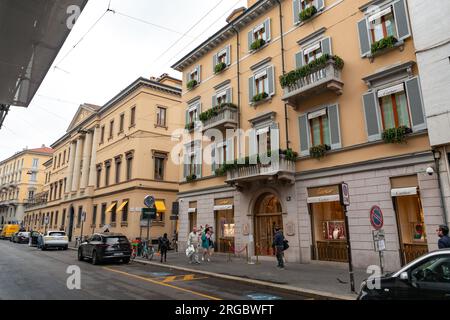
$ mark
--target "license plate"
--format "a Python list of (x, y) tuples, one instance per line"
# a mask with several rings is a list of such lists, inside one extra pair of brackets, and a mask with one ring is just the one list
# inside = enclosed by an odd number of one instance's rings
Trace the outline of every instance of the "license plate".
[(123, 255), (123, 253), (114, 253), (114, 256), (119, 256)]

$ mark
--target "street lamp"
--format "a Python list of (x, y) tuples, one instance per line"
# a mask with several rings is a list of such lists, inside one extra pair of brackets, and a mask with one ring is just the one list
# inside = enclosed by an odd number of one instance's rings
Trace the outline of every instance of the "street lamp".
[(434, 149), (433, 152), (433, 156), (435, 160), (439, 160), (441, 157), (441, 152), (438, 150)]

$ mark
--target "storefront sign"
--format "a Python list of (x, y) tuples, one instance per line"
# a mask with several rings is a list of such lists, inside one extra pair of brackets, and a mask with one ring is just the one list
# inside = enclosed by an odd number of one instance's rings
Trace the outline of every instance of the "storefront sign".
[(213, 208), (214, 211), (223, 210), (229, 210), (233, 209), (233, 205), (215, 205)]
[(315, 197), (331, 195), (339, 195), (339, 186), (337, 185), (332, 185), (334, 186), (317, 187), (308, 189), (308, 197)]
[(370, 221), (373, 227), (377, 230), (381, 229), (383, 225), (384, 221), (383, 219), (383, 215), (380, 207), (375, 205), (375, 206), (372, 207), (370, 211)]
[(197, 209), (195, 208), (188, 208), (188, 213), (195, 213)]
[(417, 187), (408, 187), (406, 188), (399, 188), (391, 189), (391, 195), (392, 197), (399, 196), (416, 195), (417, 193)]
[(291, 221), (289, 221), (286, 225), (286, 234), (289, 236), (294, 236), (295, 234), (295, 223)]
[(340, 200), (342, 205), (348, 206), (350, 205), (350, 201), (348, 184), (347, 183), (343, 183), (339, 186), (340, 196)]
[(329, 202), (340, 201), (339, 193), (334, 195), (322, 196), (312, 197), (308, 197), (307, 199), (307, 203), (314, 203)]

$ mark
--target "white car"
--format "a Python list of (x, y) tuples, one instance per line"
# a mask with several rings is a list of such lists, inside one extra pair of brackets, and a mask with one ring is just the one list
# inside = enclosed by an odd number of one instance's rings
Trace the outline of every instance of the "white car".
[(40, 244), (39, 247), (41, 250), (45, 250), (49, 248), (62, 248), (63, 250), (67, 250), (69, 242), (65, 232), (63, 231), (47, 231), (47, 233), (42, 236), (42, 239)]

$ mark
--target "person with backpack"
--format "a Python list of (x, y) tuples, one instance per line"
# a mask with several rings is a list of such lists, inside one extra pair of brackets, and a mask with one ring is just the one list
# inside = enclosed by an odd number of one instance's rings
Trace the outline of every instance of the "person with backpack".
[(161, 258), (160, 262), (162, 263), (164, 257), (164, 262), (166, 262), (167, 256), (167, 250), (168, 252), (170, 242), (167, 236), (167, 233), (164, 233), (164, 235), (158, 239), (159, 246), (159, 250), (161, 257)]
[(285, 246), (288, 247), (287, 240), (286, 241), (280, 227), (276, 227), (275, 230), (276, 231), (274, 236), (273, 245), (277, 259), (278, 263), (277, 267), (284, 270), (284, 266), (283, 253), (285, 249)]

